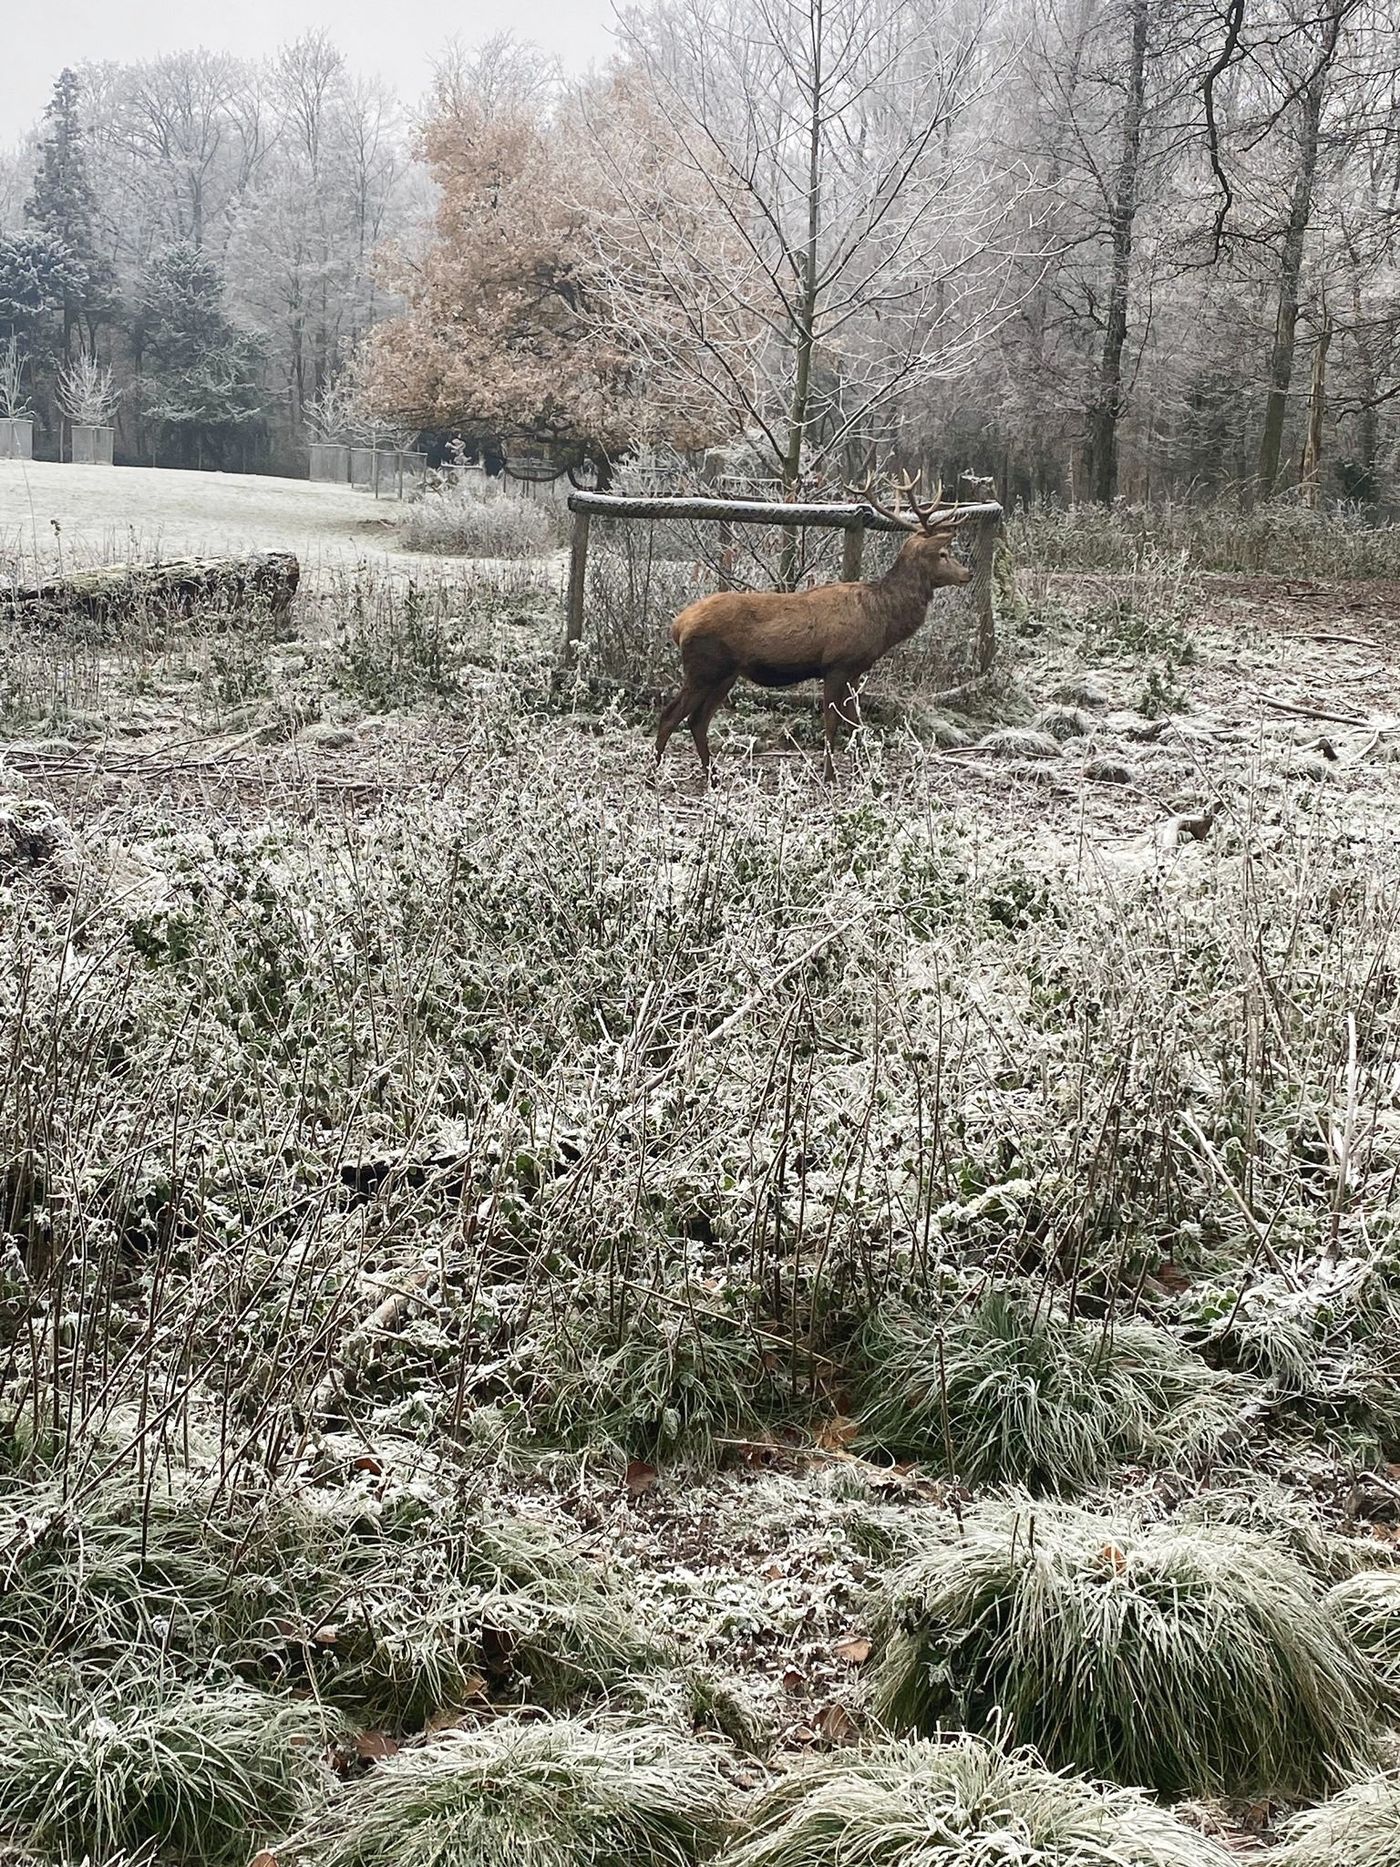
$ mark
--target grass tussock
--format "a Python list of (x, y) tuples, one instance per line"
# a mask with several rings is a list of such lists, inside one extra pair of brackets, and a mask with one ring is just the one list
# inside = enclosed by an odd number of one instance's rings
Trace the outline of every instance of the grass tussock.
[(543, 1703), (583, 1701), (661, 1658), (661, 1648), (636, 1621), (625, 1597), (585, 1560), (528, 1519), (488, 1514), (467, 1500), (436, 1505), (407, 1491), (371, 1508), (363, 1500), (317, 1509), (288, 1497), (218, 1500), (201, 1484), (152, 1494), (115, 1480), (80, 1504), (62, 1504), (50, 1494), (17, 1487), (0, 1518), (0, 1666), (0, 1681), (20, 1680), (37, 1659), (60, 1660), (88, 1674), (131, 1666), (145, 1652), (176, 1678), (199, 1679), (213, 1665), (232, 1668), (256, 1683), (313, 1691), (365, 1722), (411, 1731), (442, 1710), (494, 1697)]
[(1400, 1867), (1400, 1774), (1392, 1770), (1363, 1778), (1320, 1807), (1298, 1814), (1287, 1827), (1283, 1847), (1271, 1857), (1273, 1867)]
[(297, 1840), (296, 1858), (319, 1867), (498, 1867), (507, 1860), (514, 1867), (692, 1867), (712, 1853), (726, 1830), (730, 1796), (714, 1751), (659, 1725), (595, 1725), (564, 1719), (527, 1723), (505, 1720), (405, 1750), (326, 1806)]
[(864, 1333), (856, 1356), (862, 1371), (862, 1426), (865, 1439), (884, 1450), (932, 1460), (973, 1486), (1019, 1483), (1035, 1493), (1070, 1491), (1101, 1479), (1124, 1462), (1188, 1463), (1220, 1444), (1235, 1411), (1228, 1382), (1152, 1324), (1078, 1319), (1034, 1290), (992, 1290), (939, 1316), (892, 1303), (878, 1307)]
[(1033, 1757), (965, 1735), (938, 1741), (883, 1742), (862, 1755), (831, 1755), (783, 1777), (749, 1809), (744, 1836), (722, 1856), (724, 1867), (946, 1867), (998, 1867), (1015, 1861), (1030, 1867), (1226, 1867), (1226, 1852), (1138, 1792), (1050, 1772)]
[(1374, 1567), (1385, 1558), (1385, 1549), (1370, 1540), (1329, 1529), (1310, 1502), (1279, 1485), (1265, 1482), (1246, 1485), (1225, 1484), (1202, 1492), (1182, 1503), (1178, 1521), (1235, 1526), (1276, 1543), (1293, 1561), (1324, 1582), (1336, 1583)]
[(169, 1860), (235, 1864), (295, 1824), (329, 1781), (323, 1759), (327, 1735), (325, 1714), (310, 1701), (279, 1700), (235, 1684), (160, 1696), (129, 1686), (118, 1698), (86, 1700), (13, 1692), (0, 1705), (0, 1755), (5, 1763), (0, 1829), (18, 1847), (42, 1857), (100, 1861), (150, 1851)]
[(715, 1309), (712, 1293), (686, 1288), (653, 1309), (645, 1301), (634, 1305), (620, 1328), (603, 1314), (581, 1316), (576, 1329), (558, 1340), (556, 1352), (541, 1372), (541, 1392), (533, 1413), (540, 1437), (569, 1447), (609, 1446), (652, 1461), (679, 1458), (713, 1460), (725, 1439), (757, 1429), (792, 1405), (773, 1369), (762, 1338), (740, 1314)]
[(956, 1534), (898, 1569), (886, 1585), (881, 1618), (882, 1653), (875, 1688), (876, 1712), (895, 1729), (928, 1732), (945, 1722), (980, 1731), (1002, 1726), (1011, 1741), (1033, 1745), (1048, 1763), (1169, 1794), (1307, 1797), (1339, 1784), (1372, 1756), (1374, 1699), (1364, 1660), (1330, 1612), (1318, 1581), (1269, 1540), (1227, 1527), (1164, 1523), (1146, 1526), (1065, 1506), (1015, 1502), (981, 1507)]
[(1353, 1641), (1371, 1663), (1388, 1710), (1393, 1715), (1400, 1713), (1400, 1571), (1388, 1569), (1360, 1572), (1339, 1583), (1329, 1594), (1328, 1604)]

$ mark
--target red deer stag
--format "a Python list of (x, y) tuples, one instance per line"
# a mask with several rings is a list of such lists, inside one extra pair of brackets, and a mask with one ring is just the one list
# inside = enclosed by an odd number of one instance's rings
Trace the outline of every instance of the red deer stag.
[(968, 584), (974, 574), (952, 554), (956, 508), (938, 509), (941, 487), (927, 506), (915, 500), (912, 479), (897, 488), (908, 505), (908, 517), (889, 510), (861, 489), (859, 500), (911, 532), (890, 569), (875, 581), (827, 584), (799, 592), (719, 592), (700, 599), (676, 615), (670, 634), (680, 650), (684, 677), (680, 693), (661, 711), (656, 742), (658, 764), (676, 727), (687, 721), (706, 777), (711, 769), (709, 722), (740, 676), (772, 689), (816, 679), (823, 681), (826, 779), (834, 779), (837, 726), (873, 663), (921, 628), (935, 589)]

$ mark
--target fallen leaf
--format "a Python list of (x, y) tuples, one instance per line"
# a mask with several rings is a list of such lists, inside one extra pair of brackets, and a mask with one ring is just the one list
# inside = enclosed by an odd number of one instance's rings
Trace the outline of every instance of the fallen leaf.
[(836, 1701), (822, 1708), (814, 1720), (818, 1732), (827, 1742), (842, 1745), (854, 1743), (858, 1736), (858, 1728), (855, 1720), (847, 1709)]
[(1125, 1573), (1127, 1566), (1126, 1555), (1116, 1544), (1108, 1543), (1100, 1550), (1100, 1557), (1113, 1571), (1117, 1576)]
[(783, 1569), (776, 1563), (770, 1563), (761, 1572), (764, 1578), (773, 1581), (782, 1580), (784, 1573)]
[(659, 1481), (659, 1473), (655, 1467), (640, 1459), (630, 1459), (625, 1474), (625, 1484), (629, 1496), (635, 1499), (655, 1489)]
[(249, 1863), (249, 1867), (279, 1867), (278, 1855), (270, 1851), (264, 1850), (255, 1854)]
[(854, 1440), (859, 1431), (859, 1421), (849, 1416), (837, 1415), (823, 1425), (816, 1434), (816, 1444), (821, 1450), (832, 1451), (843, 1450)]
[(313, 1643), (319, 1646), (326, 1647), (334, 1646), (338, 1639), (339, 1630), (338, 1625), (329, 1623), (323, 1625), (316, 1630), (312, 1637)]
[(351, 1463), (354, 1471), (366, 1473), (373, 1476), (382, 1476), (384, 1468), (378, 1458), (369, 1454), (359, 1456)]
[(303, 1636), (303, 1629), (297, 1621), (283, 1617), (273, 1617), (272, 1625), (276, 1632), (286, 1639), (293, 1640), (300, 1640)]
[(359, 1734), (355, 1740), (355, 1753), (362, 1761), (377, 1762), (396, 1755), (402, 1746), (385, 1732), (367, 1731)]
[(781, 1682), (784, 1690), (790, 1694), (800, 1692), (806, 1683), (805, 1674), (794, 1668), (788, 1668), (782, 1675)]
[(864, 1665), (870, 1657), (874, 1645), (870, 1638), (862, 1635), (851, 1635), (835, 1642), (834, 1651), (837, 1656), (851, 1665)]

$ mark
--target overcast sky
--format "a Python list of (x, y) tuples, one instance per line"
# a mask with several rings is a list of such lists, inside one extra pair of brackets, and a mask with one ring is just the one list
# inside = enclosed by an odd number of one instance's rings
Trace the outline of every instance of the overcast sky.
[(608, 52), (612, 0), (537, 0), (525, 8), (515, 0), (468, 0), (460, 7), (435, 0), (241, 0), (23, 0), (0, 0), (0, 146), (14, 144), (42, 111), (54, 78), (63, 66), (89, 60), (137, 60), (163, 51), (201, 46), (256, 58), (307, 30), (324, 28), (358, 71), (379, 73), (409, 102), (416, 102), (428, 83), (433, 57), (454, 37), (469, 46), (507, 27), (552, 49), (572, 69), (582, 69)]

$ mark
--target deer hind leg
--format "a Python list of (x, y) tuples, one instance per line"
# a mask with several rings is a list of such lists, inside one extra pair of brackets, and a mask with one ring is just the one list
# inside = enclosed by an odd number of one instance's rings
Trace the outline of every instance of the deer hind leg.
[(737, 672), (724, 675), (708, 689), (691, 713), (689, 724), (705, 776), (710, 777), (712, 761), (708, 732), (710, 723), (715, 713), (727, 697), (737, 678)]
[(853, 725), (856, 718), (856, 684), (846, 673), (831, 673), (825, 677), (823, 687), (823, 714), (825, 749), (824, 762), (824, 777), (829, 784), (836, 777), (835, 756), (838, 740), (838, 728), (841, 720)]
[(699, 696), (687, 678), (680, 692), (663, 710), (659, 718), (656, 742), (656, 758), (659, 765), (671, 736), (683, 721), (689, 717), (697, 703)]

